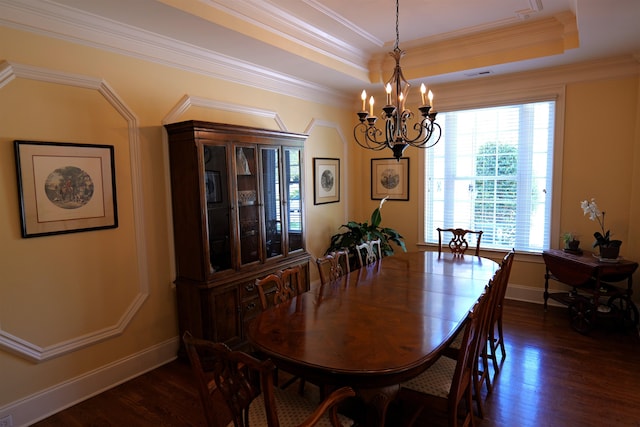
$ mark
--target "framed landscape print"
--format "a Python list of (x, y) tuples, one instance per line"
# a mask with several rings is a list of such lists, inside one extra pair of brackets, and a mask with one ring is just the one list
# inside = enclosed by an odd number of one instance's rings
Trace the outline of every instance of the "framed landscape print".
[(371, 199), (376, 200), (380, 200), (386, 197), (390, 200), (398, 200), (409, 201), (409, 158), (401, 158), (397, 160), (394, 158), (380, 158), (371, 160)]
[(314, 158), (313, 170), (314, 172), (314, 205), (329, 203), (339, 202), (340, 198), (340, 172), (339, 159), (329, 158)]
[(110, 228), (118, 227), (116, 199), (114, 156), (114, 147), (107, 145), (96, 145), (65, 143), (21, 141), (16, 140), (14, 144), (16, 161), (21, 220), (22, 237), (33, 237)]

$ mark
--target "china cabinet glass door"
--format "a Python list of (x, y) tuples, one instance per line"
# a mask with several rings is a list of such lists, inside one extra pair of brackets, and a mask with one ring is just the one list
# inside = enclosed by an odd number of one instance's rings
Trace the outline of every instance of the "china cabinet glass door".
[(210, 269), (211, 273), (232, 268), (232, 263), (230, 241), (231, 232), (230, 203), (228, 191), (228, 178), (226, 146), (203, 145), (204, 177), (204, 196), (206, 200), (209, 254)]
[(265, 223), (266, 259), (284, 254), (282, 245), (283, 237), (282, 205), (280, 167), (280, 151), (276, 148), (261, 148), (262, 164), (262, 184), (264, 213)]
[(286, 148), (284, 151), (284, 181), (285, 192), (287, 196), (287, 223), (288, 245), (288, 252), (291, 252), (303, 249), (303, 210), (301, 192), (301, 150), (294, 148)]
[(238, 216), (239, 228), (239, 239), (240, 261), (242, 265), (248, 264), (259, 260), (259, 244), (260, 240), (259, 223), (259, 206), (257, 198), (257, 175), (256, 150), (254, 147), (238, 146), (235, 149), (236, 180)]

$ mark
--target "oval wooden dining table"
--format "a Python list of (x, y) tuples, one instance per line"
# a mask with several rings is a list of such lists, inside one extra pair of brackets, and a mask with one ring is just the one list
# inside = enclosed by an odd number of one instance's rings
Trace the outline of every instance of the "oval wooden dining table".
[(453, 338), (498, 267), (497, 263), (489, 259), (473, 256), (454, 256), (448, 253), (428, 252), (406, 252), (384, 258), (375, 264), (354, 271), (338, 280), (311, 289), (288, 302), (277, 305), (262, 312), (249, 324), (248, 338), (253, 347), (272, 359), (276, 365), (286, 371), (315, 383), (336, 387), (347, 385), (353, 387), (366, 406), (363, 425), (383, 427), (388, 405), (396, 396), (401, 383), (421, 373), (435, 361)]

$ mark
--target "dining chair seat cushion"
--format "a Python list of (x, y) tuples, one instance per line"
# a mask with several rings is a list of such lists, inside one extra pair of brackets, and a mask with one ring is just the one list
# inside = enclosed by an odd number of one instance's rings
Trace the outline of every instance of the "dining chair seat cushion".
[(449, 344), (449, 348), (457, 350), (460, 350), (462, 346), (462, 338), (463, 334), (462, 333), (458, 333), (454, 338), (450, 345)]
[(446, 356), (442, 356), (431, 366), (424, 372), (402, 384), (402, 387), (408, 388), (426, 394), (444, 398), (448, 398), (451, 387), (452, 380), (456, 367), (457, 361)]
[[(278, 418), (282, 427), (293, 426), (297, 426), (303, 423), (308, 416), (316, 409), (318, 403), (310, 399), (301, 396), (294, 392), (274, 388)], [(249, 408), (249, 426), (267, 426), (267, 420), (265, 408), (262, 395), (259, 395), (252, 403)], [(322, 418), (316, 425), (322, 427), (332, 427), (328, 412)], [(344, 427), (353, 425), (353, 420), (338, 413), (338, 419)], [(233, 427), (233, 422), (230, 422), (226, 427)]]

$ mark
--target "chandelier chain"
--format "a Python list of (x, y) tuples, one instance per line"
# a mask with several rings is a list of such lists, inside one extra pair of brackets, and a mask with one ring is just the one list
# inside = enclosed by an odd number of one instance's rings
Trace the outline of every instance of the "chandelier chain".
[(395, 25), (396, 36), (394, 48), (394, 50), (398, 50), (399, 48), (399, 0), (396, 0), (396, 27)]

